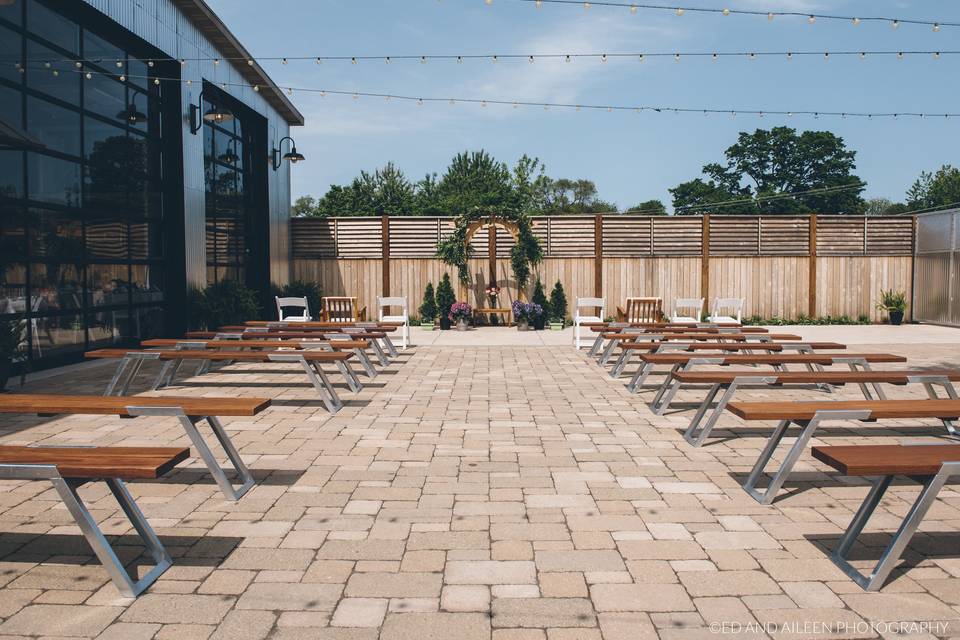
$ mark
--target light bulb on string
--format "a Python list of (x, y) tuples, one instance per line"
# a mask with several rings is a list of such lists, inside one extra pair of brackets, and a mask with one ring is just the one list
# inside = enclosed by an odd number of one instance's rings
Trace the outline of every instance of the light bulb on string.
[(724, 8), (722, 11), (722, 15), (725, 16), (729, 16), (730, 14), (730, 9), (728, 8)]
[(941, 28), (940, 27), (939, 23), (935, 23), (932, 28), (932, 31), (935, 32), (939, 32)]
[(630, 13), (634, 15), (638, 13), (638, 8), (636, 4), (630, 6)]
[(824, 60), (827, 61), (828, 61), (830, 56), (829, 52), (825, 52), (824, 55)]
[(752, 52), (748, 54), (748, 58), (752, 61), (756, 59), (756, 54)]
[(492, 56), (491, 62), (495, 64), (496, 63), (498, 62), (498, 56), (494, 55), (495, 56)]
[(217, 66), (220, 64), (220, 59), (218, 58), (214, 58), (213, 63), (216, 67)]
[(59, 75), (59, 71), (55, 69), (52, 70), (52, 74), (54, 77), (58, 77)]
[(861, 22), (860, 18), (856, 17), (855, 16), (852, 20), (852, 24), (855, 26), (859, 26)]
[(767, 17), (768, 21), (773, 21), (775, 16), (776, 15), (772, 12), (767, 13)]
[(584, 2), (583, 5), (584, 10), (588, 10), (592, 7), (591, 6), (590, 2)]
[(529, 56), (528, 61), (531, 65), (532, 64), (535, 62), (534, 56), (531, 55), (532, 56)]
[(418, 98), (417, 101), (417, 106), (422, 107), (424, 103), (423, 102), (422, 98)]
[(43, 67), (48, 69), (52, 66), (50, 62), (45, 62)]
[(678, 17), (683, 16), (685, 12), (685, 9), (681, 7), (677, 7), (675, 12)]
[(282, 62), (283, 65), (287, 65), (288, 63), (288, 62), (287, 58), (283, 58), (281, 62)]
[(893, 20), (891, 23), (891, 28), (895, 29), (899, 28), (900, 24), (899, 20)]
[(674, 59), (675, 63), (679, 63), (681, 59), (681, 57), (679, 53), (677, 53), (674, 55)]
[(425, 56), (421, 56), (420, 58), (420, 62), (421, 64), (425, 64), (427, 63), (427, 59)]
[(934, 59), (939, 60), (941, 55), (940, 52), (934, 52), (933, 57)]
[(904, 56), (903, 52), (898, 52), (897, 54), (897, 58), (898, 60), (902, 60), (904, 57)]
[(84, 77), (88, 80), (92, 79), (92, 73), (88, 72), (87, 72)]
[(357, 58), (355, 57), (351, 57), (351, 64), (355, 64), (354, 65), (358, 64)]
[(117, 68), (122, 68), (123, 66), (123, 61), (121, 60), (117, 60), (116, 63), (115, 62)]
[(254, 63), (252, 59), (248, 59), (247, 61), (247, 65), (249, 66), (253, 66)]
[(542, 0), (536, 0), (535, 3), (535, 8), (540, 9), (542, 6)]
[(570, 55), (566, 55), (565, 57), (565, 61), (566, 63), (570, 63), (572, 60), (571, 56)]
[(865, 60), (866, 58), (867, 57), (865, 52), (860, 52), (859, 57), (861, 60)]
[(607, 63), (608, 59), (607, 54), (602, 54), (601, 57), (601, 63)]
[(385, 58), (385, 64), (391, 64), (391, 59), (389, 56)]
[(79, 69), (82, 68), (82, 63), (78, 61), (76, 62), (75, 63), (75, 67)]
[(788, 52), (786, 55), (786, 57), (788, 61), (792, 61), (793, 57), (793, 53), (792, 52)]
[(813, 15), (809, 15), (807, 20), (809, 24), (814, 24), (816, 21), (816, 17)]
[(315, 60), (315, 63), (318, 65), (322, 64), (322, 59), (319, 57), (318, 56)]
[(643, 63), (645, 60), (645, 58), (644, 54), (640, 54), (638, 57), (638, 61), (639, 63)]
[(486, 5), (488, 6), (492, 5), (493, 1), (494, 0), (484, 0)]
[(487, 107), (487, 103), (486, 100), (482, 100), (481, 103), (481, 107), (483, 108)]
[(459, 55), (457, 57), (457, 62), (458, 64), (462, 64), (463, 62), (463, 57)]
[(711, 57), (712, 61), (715, 62), (719, 59), (719, 57), (717, 53), (713, 53)]
[[(162, 83), (161, 82), (159, 78), (155, 78), (152, 83), (156, 86), (158, 86)], [(255, 91), (259, 91), (258, 87), (255, 86), (254, 89)]]

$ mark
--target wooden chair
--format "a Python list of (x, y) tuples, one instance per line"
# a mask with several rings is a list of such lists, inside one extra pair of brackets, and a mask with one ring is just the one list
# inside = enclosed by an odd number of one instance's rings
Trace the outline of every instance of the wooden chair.
[(697, 323), (701, 321), (704, 303), (704, 298), (678, 298), (674, 300), (670, 316), (670, 321), (678, 323)]
[[(282, 322), (307, 322), (312, 320), (309, 308), (307, 297), (279, 297), (275, 297), (278, 314), (278, 320)], [(300, 314), (293, 313), (289, 315), (285, 315), (285, 309), (300, 310)]]
[[(579, 350), (583, 346), (581, 338), (581, 328), (583, 324), (590, 323), (600, 323), (604, 322), (605, 308), (605, 299), (600, 297), (582, 298), (578, 297), (574, 306), (573, 312), (574, 328), (574, 348)], [(581, 316), (581, 309), (591, 310), (595, 315), (585, 314)]]
[[(906, 444), (893, 445), (813, 447), (812, 452), (814, 458), (838, 470), (844, 476), (872, 477), (872, 486), (829, 558), (845, 573), (866, 591), (877, 591), (882, 587), (945, 484), (960, 473), (960, 445), (948, 444), (921, 446)], [(863, 573), (848, 561), (849, 554), (869, 519), (879, 504), (893, 480), (896, 476), (922, 483), (922, 488), (912, 506), (905, 514), (899, 527), (892, 537), (869, 575)]]
[[(727, 405), (727, 410), (746, 421), (779, 421), (743, 486), (748, 494), (762, 504), (771, 504), (785, 481), (819, 427), (824, 421), (874, 421), (880, 419), (904, 420), (924, 418), (940, 419), (945, 425), (949, 425), (960, 416), (960, 399), (930, 399), (920, 400), (909, 399), (903, 400), (839, 401), (815, 402), (756, 402), (752, 403), (732, 402)], [(802, 430), (785, 456), (781, 465), (771, 479), (766, 489), (762, 491), (756, 488), (760, 478), (792, 423), (798, 425)], [(913, 445), (918, 449), (925, 449), (930, 447)], [(875, 429), (876, 425), (871, 424), (871, 429)]]
[(663, 306), (662, 299), (658, 297), (631, 297), (626, 299), (626, 306), (622, 311), (618, 309), (621, 321), (631, 323), (657, 323), (663, 321)]
[(356, 297), (322, 297), (322, 303), (323, 307), (322, 314), (323, 321), (328, 322), (357, 322), (364, 321), (366, 316), (366, 308), (358, 310)]

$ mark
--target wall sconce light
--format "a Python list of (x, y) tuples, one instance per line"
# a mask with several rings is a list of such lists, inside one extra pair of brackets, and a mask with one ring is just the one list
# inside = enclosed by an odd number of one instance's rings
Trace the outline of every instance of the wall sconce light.
[(281, 161), (281, 149), (284, 141), (290, 140), (291, 150), (282, 156), (282, 160), (287, 160), (293, 164), (305, 160), (305, 156), (298, 152), (294, 141), (291, 137), (286, 136), (279, 141), (277, 148), (273, 148), (271, 155), (273, 170), (278, 171)]
[(229, 164), (235, 164), (239, 161), (239, 157), (235, 150), (235, 145), (232, 144), (225, 152), (218, 157), (219, 161)]
[(220, 124), (234, 120), (236, 116), (228, 109), (211, 102), (211, 108), (201, 115), (203, 92), (201, 91), (197, 104), (190, 104), (190, 121), (191, 133), (195, 135), (202, 128), (203, 122), (210, 122), (216, 124)]

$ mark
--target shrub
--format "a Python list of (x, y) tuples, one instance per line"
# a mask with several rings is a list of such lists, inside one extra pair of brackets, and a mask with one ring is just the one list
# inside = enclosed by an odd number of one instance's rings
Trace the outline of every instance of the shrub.
[(192, 329), (209, 329), (214, 330), (221, 326), (240, 323), (260, 316), (260, 309), (255, 291), (232, 279), (223, 281), (210, 285), (203, 290), (193, 289), (188, 293), (188, 317)]
[(454, 322), (457, 322), (461, 320), (469, 320), (472, 318), (473, 312), (472, 306), (465, 302), (456, 302), (450, 307), (449, 319)]
[(421, 318), (421, 322), (434, 322), (437, 316), (437, 305), (434, 292), (434, 288), (431, 282), (426, 285), (424, 292), (423, 300), (418, 310)]
[(896, 291), (892, 290), (881, 290), (880, 300), (876, 306), (878, 310), (890, 312), (905, 311), (908, 305), (905, 292), (901, 291)]
[(279, 297), (289, 297), (306, 298), (310, 313), (315, 318), (320, 317), (321, 309), (321, 305), (322, 291), (317, 283), (298, 280), (294, 280), (283, 286), (275, 289), (275, 295)]
[(567, 299), (561, 282), (558, 280), (551, 292), (548, 309), (551, 322), (564, 322), (567, 314)]
[(531, 297), (531, 302), (540, 306), (544, 313), (534, 321), (536, 330), (543, 329), (549, 315), (549, 303), (539, 276), (536, 280), (533, 293)]
[(15, 360), (22, 356), (24, 337), (26, 325), (24, 321), (20, 319), (12, 319), (8, 320), (0, 321), (0, 361), (11, 360)]
[(856, 319), (844, 314), (839, 316), (832, 316), (812, 317), (802, 314), (795, 319), (791, 319), (778, 317), (766, 318), (756, 315), (743, 319), (743, 325), (766, 325), (770, 326), (791, 325), (864, 325), (871, 324), (869, 317), (864, 314), (859, 315)]
[(437, 309), (441, 322), (441, 326), (448, 325), (448, 318), (452, 305), (457, 301), (450, 280), (449, 274), (445, 273), (436, 291), (436, 297)]

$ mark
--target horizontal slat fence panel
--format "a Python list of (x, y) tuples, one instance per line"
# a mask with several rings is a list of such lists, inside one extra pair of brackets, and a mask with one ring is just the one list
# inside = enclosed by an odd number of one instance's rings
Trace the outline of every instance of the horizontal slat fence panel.
[(336, 251), (335, 220), (326, 218), (293, 218), (291, 222), (292, 254), (294, 258), (315, 258), (336, 257)]
[(698, 217), (659, 217), (653, 219), (653, 255), (669, 256), (673, 255), (682, 256), (686, 255), (693, 256), (702, 254), (702, 219)]
[(866, 253), (870, 255), (909, 255), (912, 251), (914, 230), (913, 219), (909, 217), (898, 217), (886, 219), (866, 219)]
[(381, 257), (382, 253), (382, 222), (380, 218), (361, 218), (345, 218), (336, 220), (337, 257), (356, 258)]
[(559, 216), (549, 219), (549, 244), (547, 248), (547, 255), (554, 257), (568, 257), (593, 256), (595, 249), (595, 218)]
[(611, 257), (648, 256), (652, 254), (653, 244), (652, 228), (653, 230), (652, 218), (620, 216), (605, 216), (602, 221), (603, 256)]
[(817, 226), (817, 253), (821, 256), (846, 255), (863, 255), (865, 251), (865, 218), (850, 216), (839, 216), (835, 217), (818, 217)]
[(809, 255), (810, 221), (808, 217), (776, 216), (758, 217), (760, 228), (760, 255)]
[(390, 257), (431, 257), (435, 255), (440, 235), (440, 218), (416, 217), (392, 217), (389, 222)]
[(714, 216), (710, 217), (710, 255), (758, 255), (760, 251), (760, 217), (751, 217)]

